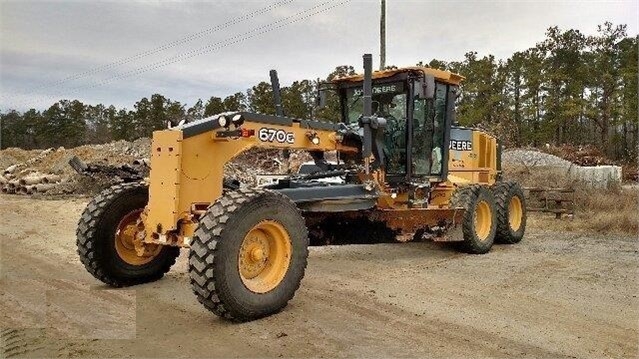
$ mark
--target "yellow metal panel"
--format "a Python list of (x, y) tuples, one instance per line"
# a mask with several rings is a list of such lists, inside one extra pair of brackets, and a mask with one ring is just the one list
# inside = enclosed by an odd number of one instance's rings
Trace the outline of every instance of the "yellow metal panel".
[[(313, 130), (301, 128), (299, 123), (295, 123), (291, 126), (285, 126), (247, 122), (241, 127), (246, 130), (255, 130), (255, 135), (250, 137), (222, 138), (215, 133), (225, 129), (206, 132), (186, 139), (182, 139), (182, 132), (178, 130), (155, 131), (153, 138), (151, 162), (150, 189), (150, 197), (147, 220), (147, 237), (176, 230), (180, 221), (185, 224), (181, 231), (185, 233), (192, 231), (188, 224), (192, 222), (192, 209), (194, 204), (205, 206), (222, 196), (224, 165), (234, 157), (252, 147), (284, 148), (326, 151), (334, 150), (339, 147), (334, 131)], [(293, 135), (290, 142), (262, 141), (258, 138), (258, 131), (263, 128), (285, 131)], [(319, 143), (312, 143), (312, 137), (319, 138)]]
[[(162, 232), (167, 229), (171, 229), (176, 222), (177, 216), (177, 206), (179, 198), (181, 158), (182, 148), (182, 131), (154, 131), (151, 150), (151, 166), (150, 177), (149, 198), (147, 222), (147, 229), (153, 231)], [(163, 230), (158, 230), (159, 226)]]
[(496, 150), (497, 142), (495, 138), (479, 130), (473, 130), (472, 135), (472, 151), (456, 151), (456, 156), (449, 156), (449, 181), (456, 184), (462, 185), (470, 183), (474, 183), (491, 184), (495, 182), (496, 174)]
[[(336, 135), (334, 131), (327, 131), (308, 129), (302, 128), (299, 123), (294, 123), (290, 126), (257, 123), (253, 122), (248, 122), (242, 126), (242, 128), (255, 130), (256, 136), (243, 140), (253, 142), (255, 146), (273, 148), (284, 148), (326, 151), (336, 150), (337, 146)], [(277, 131), (282, 131), (293, 134), (294, 142), (279, 142), (275, 140), (260, 141), (258, 132), (262, 129), (267, 129)], [(316, 136), (319, 140), (319, 144), (314, 144), (309, 137)]]

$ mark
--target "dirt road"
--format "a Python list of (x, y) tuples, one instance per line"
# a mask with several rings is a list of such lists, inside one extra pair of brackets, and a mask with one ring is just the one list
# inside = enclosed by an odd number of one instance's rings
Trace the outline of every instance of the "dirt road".
[(163, 281), (115, 291), (100, 284), (84, 270), (75, 253), (74, 230), (85, 200), (38, 200), (2, 195), (0, 202), (0, 319), (2, 334), (1, 352), (7, 357), (467, 357), (637, 357), (639, 319), (637, 274), (639, 256), (634, 238), (591, 236), (545, 231), (532, 227), (520, 245), (495, 247), (488, 255), (476, 256), (460, 254), (434, 243), (385, 244), (312, 247), (307, 274), (298, 293), (285, 310), (275, 316), (244, 324), (232, 324), (218, 319), (198, 304), (189, 287), (185, 255)]

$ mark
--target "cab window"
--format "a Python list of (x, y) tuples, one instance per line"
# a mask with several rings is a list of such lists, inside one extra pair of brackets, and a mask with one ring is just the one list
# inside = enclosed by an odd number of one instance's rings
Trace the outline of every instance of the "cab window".
[(439, 83), (436, 84), (435, 98), (431, 100), (420, 99), (416, 98), (414, 101), (413, 131), (412, 164), (413, 174), (418, 175), (437, 175), (441, 174), (442, 170), (444, 130), (446, 114), (447, 85)]

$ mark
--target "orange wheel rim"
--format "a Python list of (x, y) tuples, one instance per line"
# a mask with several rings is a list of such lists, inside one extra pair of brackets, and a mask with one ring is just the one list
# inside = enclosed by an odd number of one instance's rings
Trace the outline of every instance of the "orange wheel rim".
[(138, 232), (138, 220), (143, 210), (141, 209), (136, 209), (123, 217), (118, 224), (115, 235), (115, 248), (118, 255), (123, 261), (131, 265), (137, 266), (147, 264), (157, 256), (161, 248), (160, 246), (156, 246), (151, 255), (147, 256), (139, 256), (136, 250), (136, 236)]
[(264, 220), (255, 225), (246, 235), (241, 245), (238, 257), (238, 267), (241, 279), (244, 285), (253, 292), (258, 293), (265, 293), (270, 291), (277, 287), (281, 282), (286, 274), (290, 264), (291, 259), (292, 247), (289, 235), (283, 225), (278, 222), (271, 220)]
[(523, 219), (523, 206), (521, 201), (518, 196), (513, 196), (509, 203), (508, 209), (509, 225), (512, 231), (517, 231), (520, 229)]
[(477, 205), (475, 209), (474, 218), (475, 229), (477, 237), (482, 241), (487, 240), (490, 234), (491, 229), (492, 225), (492, 213), (490, 209), (490, 205), (486, 201), (482, 200)]

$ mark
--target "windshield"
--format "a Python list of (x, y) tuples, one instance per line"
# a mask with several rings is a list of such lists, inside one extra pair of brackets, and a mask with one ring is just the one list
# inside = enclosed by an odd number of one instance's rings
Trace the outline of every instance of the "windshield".
[[(374, 83), (372, 89), (372, 111), (373, 115), (385, 118), (387, 122), (384, 130), (384, 153), (387, 173), (396, 174), (405, 174), (406, 162), (406, 141), (407, 95), (404, 81), (384, 83)], [(356, 124), (363, 111), (363, 92), (361, 87), (347, 89), (346, 96), (346, 100), (347, 120), (349, 124)]]
[[(372, 112), (378, 116), (393, 119), (406, 119), (406, 95), (403, 82), (393, 82), (395, 83), (378, 84), (374, 84), (372, 90)], [(350, 124), (357, 123), (359, 118), (363, 112), (363, 92), (361, 87), (347, 89), (346, 97), (347, 123)]]
[[(444, 152), (447, 148), (444, 144), (446, 116), (448, 85), (441, 83), (436, 83), (435, 99), (424, 99), (417, 96), (411, 101), (413, 117), (407, 124), (407, 112), (408, 106), (407, 99), (406, 82), (402, 81), (374, 83), (372, 90), (372, 109), (373, 115), (385, 118), (387, 122), (383, 132), (383, 149), (387, 174), (395, 175), (405, 175), (408, 168), (414, 176), (441, 175), (443, 167)], [(363, 92), (361, 87), (346, 88), (345, 109), (346, 120), (348, 124), (356, 124), (363, 112)], [(407, 140), (409, 127), (412, 127), (412, 145), (408, 148)], [(408, 165), (407, 151), (411, 151), (411, 163)]]

